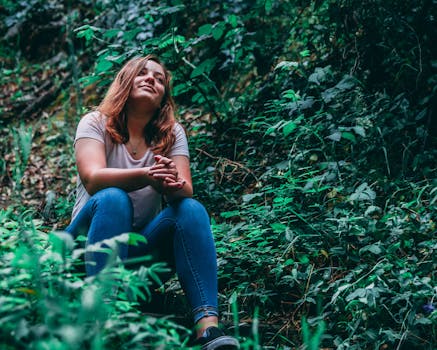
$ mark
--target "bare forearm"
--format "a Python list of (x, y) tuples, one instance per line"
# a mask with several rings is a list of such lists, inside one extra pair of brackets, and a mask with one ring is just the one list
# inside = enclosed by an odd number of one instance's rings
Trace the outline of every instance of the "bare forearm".
[(110, 187), (117, 187), (129, 192), (137, 190), (149, 185), (157, 186), (157, 181), (151, 177), (148, 173), (149, 168), (146, 167), (142, 168), (127, 169), (111, 168), (105, 168), (97, 169), (86, 177), (81, 179), (88, 193), (92, 195), (102, 189)]

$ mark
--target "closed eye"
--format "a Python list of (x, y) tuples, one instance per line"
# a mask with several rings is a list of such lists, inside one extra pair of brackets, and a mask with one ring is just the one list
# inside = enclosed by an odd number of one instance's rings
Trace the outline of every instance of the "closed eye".
[[(165, 83), (164, 75), (159, 72), (155, 72), (157, 73), (154, 73), (154, 77), (160, 84), (164, 85)], [(148, 75), (148, 70), (147, 68), (143, 68), (138, 74), (138, 76)]]

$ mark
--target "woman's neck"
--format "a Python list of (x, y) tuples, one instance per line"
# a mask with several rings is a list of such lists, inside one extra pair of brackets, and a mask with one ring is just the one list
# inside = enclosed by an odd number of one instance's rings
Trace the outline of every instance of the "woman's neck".
[(127, 121), (127, 126), (130, 138), (142, 138), (144, 134), (143, 132), (145, 127), (149, 123), (152, 118), (155, 111), (148, 111), (143, 109), (135, 108), (128, 108), (126, 113)]

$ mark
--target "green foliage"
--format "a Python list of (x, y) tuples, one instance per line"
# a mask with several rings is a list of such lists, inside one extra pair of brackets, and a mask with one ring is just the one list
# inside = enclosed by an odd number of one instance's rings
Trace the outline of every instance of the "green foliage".
[[(166, 318), (159, 319), (141, 314), (137, 306), (139, 302), (150, 302), (149, 286), (156, 277), (167, 270), (161, 263), (149, 263), (135, 270), (127, 270), (122, 265), (116, 264), (97, 277), (84, 279), (81, 270), (85, 250), (72, 240), (71, 236), (62, 232), (55, 232), (48, 234), (42, 231), (41, 223), (32, 218), (31, 213), (25, 213), (20, 217), (16, 217), (9, 211), (1, 211), (0, 218), (2, 227), (0, 261), (1, 285), (0, 319), (2, 323), (1, 335), (2, 343), (17, 349), (38, 349), (42, 348), (73, 349), (143, 348), (147, 346), (156, 347), (163, 343), (170, 348), (180, 346), (182, 339), (187, 336), (187, 331)], [(131, 244), (136, 244), (139, 235), (131, 234), (123, 238)]]
[(322, 320), (317, 326), (317, 330), (312, 335), (307, 320), (304, 318), (302, 321), (302, 330), (304, 341), (305, 346), (306, 344), (306, 349), (311, 350), (316, 350), (320, 348), (321, 338), (322, 335), (325, 329), (325, 324)]
[(16, 190), (21, 190), (21, 181), (23, 177), (30, 155), (32, 146), (32, 138), (33, 134), (31, 126), (26, 128), (22, 123), (18, 129), (12, 131), (13, 139), (13, 149), (15, 157), (15, 162), (13, 170), (13, 174), (14, 186)]
[[(193, 177), (196, 193), (210, 211), (218, 253), (220, 297), (223, 319), (233, 324), (244, 349), (272, 348), (399, 349), (434, 349), (436, 344), (435, 278), (437, 182), (436, 171), (436, 47), (433, 42), (437, 27), (431, 9), (433, 1), (279, 1), (140, 1), (80, 1), (66, 28), (79, 63), (81, 89), (95, 89), (100, 96), (118, 69), (130, 56), (153, 53), (160, 55), (174, 74), (174, 92), (182, 122), (189, 131)], [(4, 337), (12, 344), (66, 348), (82, 345), (94, 348), (149, 345), (154, 342), (182, 346), (184, 331), (170, 321), (145, 318), (137, 311), (138, 300), (150, 298), (146, 288), (162, 267), (154, 264), (147, 270), (130, 271), (117, 264), (103, 277), (87, 281), (75, 268), (83, 251), (77, 246), (64, 250), (64, 236), (44, 233), (39, 226), (12, 207), (2, 213), (3, 230), (0, 260), (3, 275), (1, 313)], [(54, 19), (64, 6), (62, 1), (44, 2), (35, 0), (27, 4), (4, 2), (2, 32), (38, 18), (43, 11)], [(32, 128), (17, 128), (13, 141), (16, 163), (12, 172), (14, 183), (21, 183), (31, 150)], [(21, 71), (12, 62), (10, 52), (28, 53), (21, 35), (1, 49), (9, 58), (3, 67), (4, 81), (20, 80)], [(68, 198), (58, 198), (54, 210), (64, 221), (72, 204)], [(85, 307), (98, 297), (105, 301), (92, 317)], [(0, 160), (4, 183), (11, 166), (9, 160)], [(246, 335), (242, 323), (252, 320), (252, 330)], [(14, 90), (13, 101), (23, 98), (21, 90)], [(70, 159), (63, 159), (60, 168), (72, 166)], [(82, 343), (73, 341), (80, 334)]]

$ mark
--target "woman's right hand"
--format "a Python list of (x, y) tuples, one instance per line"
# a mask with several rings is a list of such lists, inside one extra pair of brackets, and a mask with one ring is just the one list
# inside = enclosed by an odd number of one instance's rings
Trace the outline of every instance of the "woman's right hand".
[(184, 179), (179, 178), (178, 171), (176, 165), (172, 159), (159, 155), (155, 155), (155, 164), (149, 168), (148, 175), (157, 180), (159, 184), (158, 190), (164, 194), (170, 194), (175, 192), (183, 188), (186, 182)]
[(170, 183), (178, 181), (178, 171), (174, 162), (169, 158), (159, 155), (155, 155), (155, 164), (149, 169), (149, 173), (153, 178), (158, 179)]

